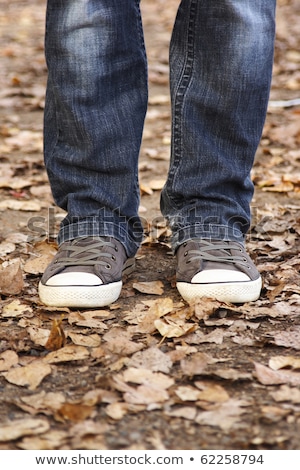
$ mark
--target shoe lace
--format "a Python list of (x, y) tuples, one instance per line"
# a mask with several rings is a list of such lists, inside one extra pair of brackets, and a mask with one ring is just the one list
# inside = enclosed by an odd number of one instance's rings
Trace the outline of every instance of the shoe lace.
[[(248, 267), (248, 263), (247, 259), (244, 255), (244, 252), (241, 246), (235, 243), (218, 241), (210, 242), (206, 240), (200, 239), (202, 240), (194, 240), (199, 243), (199, 248), (195, 250), (189, 250), (184, 253), (185, 256), (189, 256), (187, 263), (201, 259), (201, 260), (222, 263), (227, 263), (245, 265), (243, 266)], [(232, 255), (230, 250), (240, 250), (241, 255)]]
[[(112, 242), (99, 238), (84, 238), (75, 240), (60, 247), (61, 255), (55, 262), (62, 264), (66, 267), (71, 266), (87, 266), (102, 265), (108, 268), (112, 267), (107, 260), (116, 260), (116, 257), (111, 253), (105, 251), (104, 248), (112, 248), (116, 252), (118, 252), (118, 246)], [(64, 252), (69, 252), (67, 257)]]

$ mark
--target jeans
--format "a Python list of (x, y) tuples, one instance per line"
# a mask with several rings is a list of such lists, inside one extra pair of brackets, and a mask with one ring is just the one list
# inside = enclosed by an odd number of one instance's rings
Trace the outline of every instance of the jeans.
[[(139, 201), (138, 160), (147, 105), (147, 62), (139, 0), (48, 0), (46, 20), (45, 51), (48, 68), (48, 79), (44, 120), (44, 143), (45, 163), (54, 199), (57, 205), (68, 212), (58, 234), (58, 243), (82, 236), (114, 236), (125, 246), (128, 256), (133, 256), (139, 247), (143, 236), (143, 227), (138, 213)], [(191, 238), (238, 241), (243, 242), (250, 225), (253, 188), (250, 174), (264, 124), (271, 82), (274, 46), (276, 0), (182, 0), (177, 13), (170, 45), (170, 83), (172, 118), (172, 136), (170, 166), (166, 183), (161, 194), (161, 210), (172, 230), (172, 246), (174, 250), (182, 243)]]

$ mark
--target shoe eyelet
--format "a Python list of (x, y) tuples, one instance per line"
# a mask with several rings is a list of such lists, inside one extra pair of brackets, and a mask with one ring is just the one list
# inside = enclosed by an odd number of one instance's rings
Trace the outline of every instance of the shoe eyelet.
[(116, 257), (113, 255), (112, 254), (111, 259), (114, 261), (116, 261)]
[(117, 253), (118, 251), (118, 246), (116, 244), (114, 248)]
[(188, 251), (185, 251), (184, 253), (184, 257), (186, 257), (188, 255)]
[(107, 269), (111, 269), (111, 265), (107, 263), (105, 267)]

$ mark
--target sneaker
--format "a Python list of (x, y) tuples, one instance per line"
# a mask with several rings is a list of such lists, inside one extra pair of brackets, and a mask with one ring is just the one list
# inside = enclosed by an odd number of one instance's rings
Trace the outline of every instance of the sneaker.
[(100, 307), (109, 305), (118, 299), (122, 286), (122, 275), (131, 272), (134, 267), (134, 258), (128, 259), (121, 243), (112, 237), (84, 237), (63, 243), (44, 273), (39, 284), (40, 301), (49, 306), (62, 307)]
[(261, 292), (262, 282), (260, 275), (252, 261), (242, 245), (236, 242), (226, 241), (210, 241), (202, 239), (193, 239), (182, 244), (178, 249), (176, 254), (177, 258), (177, 272), (176, 277), (178, 290), (184, 300), (189, 301), (197, 297), (208, 297), (216, 299), (223, 302), (232, 303), (242, 303), (257, 300)]

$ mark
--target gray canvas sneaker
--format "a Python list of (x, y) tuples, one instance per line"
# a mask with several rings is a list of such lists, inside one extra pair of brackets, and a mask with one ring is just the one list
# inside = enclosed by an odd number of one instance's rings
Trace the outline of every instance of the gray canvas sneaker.
[(39, 292), (40, 300), (48, 306), (85, 308), (86, 307), (99, 307), (106, 306), (116, 301), (120, 294), (122, 286), (122, 275), (129, 274), (134, 268), (134, 258), (127, 258), (123, 244), (111, 237), (82, 237), (62, 244), (54, 258), (45, 271), (39, 284)]
[(240, 243), (228, 241), (210, 241), (202, 239), (194, 239), (186, 242), (181, 245), (176, 252), (177, 260), (177, 269), (176, 278), (178, 291), (186, 301), (190, 301), (197, 297), (208, 297), (216, 299), (220, 301), (231, 303), (242, 303), (257, 300), (260, 294), (262, 285), (261, 276), (244, 248)]

